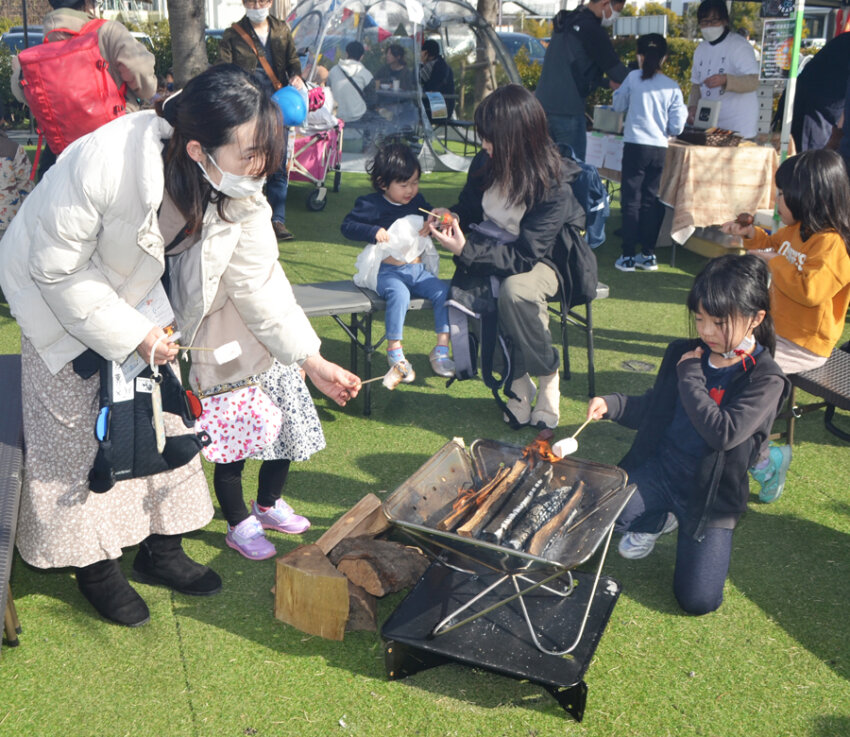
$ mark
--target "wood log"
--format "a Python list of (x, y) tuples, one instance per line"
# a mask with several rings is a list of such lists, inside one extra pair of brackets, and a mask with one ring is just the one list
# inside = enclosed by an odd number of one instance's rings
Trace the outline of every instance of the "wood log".
[(576, 511), (584, 493), (585, 487), (584, 481), (579, 481), (576, 486), (570, 498), (561, 510), (540, 528), (533, 536), (528, 546), (528, 552), (533, 555), (540, 555), (552, 537), (560, 531), (569, 517)]
[(345, 631), (364, 631), (377, 632), (377, 617), (376, 598), (361, 587), (356, 585), (348, 580), (349, 602), (349, 615)]
[(451, 531), (476, 510), (496, 487), (510, 474), (510, 468), (502, 467), (497, 472), (494, 477), (478, 490), (468, 490), (459, 494), (458, 498), (454, 504), (452, 513), (437, 523), (436, 528), (442, 531)]
[(381, 500), (375, 495), (370, 493), (365, 496), (346, 513), (339, 518), (318, 540), (316, 544), (326, 556), (344, 538), (365, 535), (374, 537), (388, 529), (390, 524), (383, 512)]
[(379, 597), (411, 587), (422, 575), (429, 564), (428, 560), (419, 550), (392, 541), (378, 540), (365, 536), (346, 538), (332, 550), (329, 558), (348, 579), (371, 594)]
[(335, 568), (317, 545), (304, 545), (277, 559), (276, 570), (274, 616), (304, 632), (342, 642), (349, 614), (349, 593), (347, 578)]
[(495, 513), (499, 511), (499, 502), (503, 501), (526, 469), (528, 465), (526, 461), (520, 459), (516, 461), (510, 469), (507, 475), (502, 478), (478, 508), (471, 518), (456, 530), (457, 534), (466, 537), (475, 537)]

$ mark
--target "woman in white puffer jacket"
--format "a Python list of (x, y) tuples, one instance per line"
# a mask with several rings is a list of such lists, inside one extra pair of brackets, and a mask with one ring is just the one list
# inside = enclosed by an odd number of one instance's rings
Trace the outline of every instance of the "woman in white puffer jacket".
[[(0, 284), (22, 332), (22, 389), (26, 451), (24, 481), (17, 544), (24, 560), (41, 568), (75, 566), (80, 590), (104, 618), (131, 627), (148, 621), (147, 606), (125, 578), (117, 562), (123, 548), (141, 543), (133, 568), (136, 579), (165, 585), (183, 593), (205, 595), (219, 591), (222, 581), (212, 570), (189, 559), (181, 549), (181, 534), (207, 525), (214, 510), (199, 459), (172, 471), (120, 482), (107, 494), (92, 494), (87, 483), (97, 449), (93, 431), (98, 407), (99, 380), (84, 380), (75, 373), (71, 362), (89, 348), (107, 360), (122, 361), (135, 352), (162, 365), (177, 358), (177, 346), (163, 337), (163, 329), (135, 309), (164, 274), (167, 255), (181, 251), (170, 268), (173, 306), (184, 345), (191, 344), (205, 317), (220, 308), (224, 291), (242, 323), (254, 337), (239, 364), (245, 373), (266, 370), (269, 355), (284, 364), (298, 363), (321, 391), (341, 405), (358, 393), (358, 377), (320, 357), (319, 340), (297, 303), (280, 265), (268, 206), (261, 193), (264, 175), (276, 171), (281, 158), (282, 120), (273, 103), (235, 66), (217, 66), (196, 77), (159, 112), (140, 112), (118, 119), (72, 144), (26, 201), (0, 244)], [(186, 432), (177, 422), (166, 434)]]

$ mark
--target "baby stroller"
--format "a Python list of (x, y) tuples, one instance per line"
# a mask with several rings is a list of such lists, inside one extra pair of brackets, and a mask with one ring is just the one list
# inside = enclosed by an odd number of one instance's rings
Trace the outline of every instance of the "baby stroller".
[(329, 170), (334, 169), (333, 191), (338, 193), (341, 176), (341, 161), (343, 121), (337, 120), (334, 126), (323, 129), (308, 128), (297, 129), (288, 158), (290, 163), (289, 168), (289, 181), (312, 182), (317, 187), (308, 195), (307, 206), (309, 210), (318, 212), (325, 208), (326, 203), (327, 187), (325, 183)]

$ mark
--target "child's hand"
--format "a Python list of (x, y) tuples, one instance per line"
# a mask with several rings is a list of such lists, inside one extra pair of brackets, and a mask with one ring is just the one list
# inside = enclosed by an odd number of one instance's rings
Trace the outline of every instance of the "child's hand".
[(375, 237), (376, 243), (387, 242), (391, 239), (388, 232), (385, 228), (380, 228), (377, 233)]
[(751, 239), (755, 237), (755, 230), (753, 225), (744, 225), (738, 220), (734, 220), (723, 223), (721, 226), (721, 231), (727, 234), (740, 236), (744, 238)]
[(687, 360), (694, 359), (700, 359), (704, 352), (702, 347), (698, 346), (696, 348), (683, 354), (677, 363), (677, 365)]
[(603, 419), (603, 417), (608, 411), (608, 405), (604, 398), (600, 397), (594, 397), (588, 402), (587, 419), (594, 420), (598, 420)]
[(447, 250), (455, 255), (459, 255), (465, 246), (465, 236), (461, 230), (457, 220), (453, 219), (444, 230), (438, 230), (433, 223), (429, 223), (430, 235), (434, 238)]

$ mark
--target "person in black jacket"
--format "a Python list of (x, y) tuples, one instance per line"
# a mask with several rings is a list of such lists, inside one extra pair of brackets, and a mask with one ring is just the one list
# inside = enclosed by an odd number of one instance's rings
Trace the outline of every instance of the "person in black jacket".
[(776, 339), (769, 311), (769, 271), (762, 260), (753, 255), (726, 255), (709, 262), (696, 278), (687, 301), (699, 338), (673, 341), (667, 348), (654, 386), (642, 396), (607, 395), (590, 400), (587, 419), (610, 419), (638, 431), (631, 448), (619, 464), (638, 488), (618, 518), (615, 529), (624, 533), (618, 548), (623, 557), (635, 559), (649, 555), (661, 533), (672, 531), (679, 524), (673, 591), (681, 608), (694, 615), (714, 611), (722, 604), (724, 583), (728, 573), (734, 528), (748, 505), (748, 468), (754, 463), (789, 392), (790, 383), (772, 358)]
[[(463, 276), (500, 278), (498, 302), (499, 329), (512, 341), (514, 371), (507, 406), (518, 423), (554, 428), (559, 422), (559, 354), (551, 340), (547, 302), (556, 295), (563, 284), (575, 290), (576, 276), (569, 266), (571, 251), (582, 245), (580, 231), (585, 225), (585, 212), (572, 193), (571, 183), (581, 171), (575, 162), (562, 158), (548, 134), (545, 113), (534, 95), (519, 85), (507, 85), (492, 92), (475, 110), (475, 124), (483, 149), (471, 163), (467, 181), (451, 213), (455, 218), (451, 225), (438, 227), (438, 218), (430, 217), (432, 235), (454, 255), (457, 268), (453, 284)], [(486, 221), (500, 229), (504, 236), (494, 238), (477, 229), (465, 235), (462, 229)], [(597, 280), (595, 259), (590, 253), (591, 268), (580, 277), (595, 292)], [(437, 214), (450, 212), (438, 208)]]
[[(438, 92), (443, 95), (446, 103), (446, 114), (448, 118), (452, 117), (455, 104), (455, 83), (452, 69), (440, 53), (439, 43), (433, 39), (428, 39), (423, 44), (421, 50), (421, 64), (419, 74), (421, 87), (423, 92)], [(431, 120), (430, 107), (426, 99), (426, 109)]]
[(570, 145), (577, 157), (584, 160), (586, 153), (586, 98), (598, 87), (609, 87), (614, 90), (624, 81), (629, 71), (619, 57), (606, 30), (606, 26), (612, 26), (626, 0), (589, 0), (572, 11), (562, 10), (553, 18), (552, 36), (546, 50), (539, 80), (535, 92), (547, 115), (551, 135), (557, 143)]

